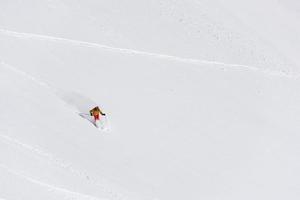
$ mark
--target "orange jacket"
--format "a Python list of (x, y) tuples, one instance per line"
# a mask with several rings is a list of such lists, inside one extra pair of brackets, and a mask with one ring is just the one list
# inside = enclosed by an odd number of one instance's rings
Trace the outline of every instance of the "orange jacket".
[(93, 116), (98, 116), (99, 114), (104, 115), (106, 114), (104, 113), (100, 110), (98, 106), (96, 107), (91, 110), (90, 111), (90, 115)]

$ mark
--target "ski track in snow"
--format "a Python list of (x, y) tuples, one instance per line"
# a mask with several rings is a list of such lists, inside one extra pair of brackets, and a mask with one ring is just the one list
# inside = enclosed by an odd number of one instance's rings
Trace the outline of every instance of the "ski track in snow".
[(27, 79), (28, 79), (41, 86), (42, 87), (43, 87), (56, 93), (57, 91), (57, 89), (56, 89), (48, 84), (48, 83), (45, 82), (40, 80), (37, 78), (21, 70), (17, 69), (17, 68), (2, 61), (0, 61), (0, 64), (7, 69), (26, 78)]
[(40, 149), (41, 148), (34, 147), (25, 143), (21, 142), (20, 141), (6, 135), (0, 134), (0, 138), (4, 140), (10, 144), (10, 145), (17, 146), (21, 148), (29, 151), (43, 158), (45, 158), (48, 162), (61, 168), (65, 169), (76, 176), (84, 179), (90, 183), (94, 184), (99, 189), (105, 194), (109, 196), (112, 199), (116, 200), (120, 200), (127, 199), (120, 194), (113, 191), (102, 184), (95, 180), (91, 176), (86, 173), (76, 169), (69, 163), (64, 160), (57, 158), (51, 154)]
[(53, 93), (68, 106), (66, 107), (73, 112), (74, 112), (74, 109), (70, 106), (60, 97), (59, 93), (59, 89), (56, 88), (52, 86), (48, 83), (37, 78), (15, 67), (0, 60), (0, 66), (1, 66), (6, 69), (15, 73), (27, 79), (44, 88)]
[(6, 62), (0, 60), (0, 66), (1, 66), (6, 69), (15, 73), (27, 79), (44, 88), (56, 95), (57, 97), (67, 105), (67, 108), (73, 112), (79, 113), (77, 112), (79, 111), (75, 111), (73, 107), (69, 105), (62, 99), (60, 95), (60, 91), (59, 89), (52, 86), (50, 84), (35, 77), (30, 74), (18, 69), (18, 68), (6, 63)]
[(30, 182), (46, 188), (51, 192), (61, 194), (61, 193), (65, 195), (66, 199), (78, 199), (83, 200), (81, 199), (92, 200), (103, 200), (105, 199), (100, 199), (90, 195), (85, 194), (72, 191), (68, 190), (64, 188), (58, 187), (35, 179), (31, 177), (27, 176), (22, 173), (11, 169), (5, 165), (1, 164), (0, 163), (0, 168), (1, 168), (14, 175), (21, 178), (26, 180)]
[(205, 64), (207, 65), (218, 66), (222, 68), (242, 69), (244, 70), (257, 71), (269, 75), (273, 76), (277, 76), (296, 79), (299, 78), (299, 75), (294, 75), (283, 70), (277, 70), (263, 69), (259, 67), (247, 65), (239, 64), (233, 64), (225, 63), (217, 61), (212, 61), (201, 59), (186, 58), (182, 57), (175, 56), (142, 51), (131, 49), (114, 47), (106, 45), (95, 43), (65, 38), (39, 34), (19, 32), (4, 29), (0, 29), (0, 34), (18, 38), (29, 39), (44, 40), (54, 42), (64, 43), (79, 46), (93, 48), (97, 48), (110, 51), (127, 54), (134, 54), (144, 56), (155, 57), (155, 58), (171, 60), (186, 63), (197, 65), (201, 65)]

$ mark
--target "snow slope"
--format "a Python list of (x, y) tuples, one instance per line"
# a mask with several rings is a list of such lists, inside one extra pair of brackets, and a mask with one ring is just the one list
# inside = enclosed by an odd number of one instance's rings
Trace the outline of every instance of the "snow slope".
[[(109, 1), (80, 0), (46, 1), (29, 0), (25, 1), (0, 1), (0, 197), (6, 200), (23, 199), (156, 199), (300, 199), (299, 169), (299, 116), (300, 112), (299, 59), (297, 55), (300, 47), (297, 5), (297, 1), (254, 0), (250, 2), (193, 0)], [(111, 128), (108, 132), (100, 132), (77, 114), (99, 104), (108, 115)]]

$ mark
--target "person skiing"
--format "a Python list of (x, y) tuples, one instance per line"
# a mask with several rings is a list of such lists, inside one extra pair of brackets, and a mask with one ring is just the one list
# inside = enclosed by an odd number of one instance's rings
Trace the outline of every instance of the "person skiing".
[(95, 121), (100, 120), (100, 114), (103, 116), (107, 115), (106, 114), (102, 112), (98, 106), (94, 107), (91, 111), (90, 109), (90, 115), (93, 116)]

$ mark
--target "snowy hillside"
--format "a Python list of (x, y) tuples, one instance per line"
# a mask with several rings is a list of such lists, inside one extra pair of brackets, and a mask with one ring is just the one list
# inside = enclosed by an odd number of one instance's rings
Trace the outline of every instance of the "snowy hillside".
[[(226, 199), (300, 199), (300, 147), (300, 77), (300, 36), (300, 4), (295, 0), (255, 0), (251, 1), (223, 0), (163, 0), (137, 1), (55, 0), (5, 0), (0, 2), (0, 200), (77, 199), (137, 200)], [(86, 120), (79, 116), (79, 112), (87, 113), (98, 104), (107, 114), (109, 131), (100, 131)]]

